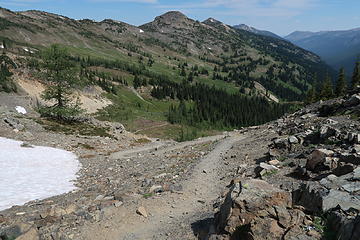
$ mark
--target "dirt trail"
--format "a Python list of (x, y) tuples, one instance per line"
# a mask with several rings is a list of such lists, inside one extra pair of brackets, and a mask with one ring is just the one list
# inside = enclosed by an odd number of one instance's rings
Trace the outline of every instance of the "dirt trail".
[[(213, 140), (220, 140), (212, 152), (202, 158), (187, 178), (182, 184), (183, 188), (183, 192), (168, 193), (155, 197), (149, 199), (145, 199), (140, 196), (129, 206), (117, 208), (114, 212), (108, 213), (103, 221), (86, 226), (81, 230), (83, 239), (100, 239), (108, 240), (117, 239), (124, 240), (171, 239), (196, 239), (193, 233), (191, 224), (201, 219), (204, 212), (211, 212), (212, 208), (212, 201), (216, 199), (223, 190), (223, 184), (220, 179), (225, 173), (221, 171), (223, 162), (221, 156), (232, 147), (234, 143), (246, 137), (237, 134), (233, 134), (227, 137), (221, 136), (210, 137), (197, 140), (164, 147), (158, 151), (163, 151), (180, 148), (199, 142)], [(149, 217), (145, 218), (136, 214), (136, 210), (139, 206), (143, 206), (148, 211)], [(119, 152), (116, 157), (126, 156)], [(144, 151), (148, 151), (152, 147), (146, 147)], [(139, 153), (139, 151), (133, 151), (132, 153)], [(126, 155), (131, 154), (127, 151)]]
[(110, 155), (110, 159), (119, 159), (132, 156), (132, 155), (141, 154), (148, 154), (154, 152), (152, 151), (157, 151), (158, 155), (166, 151), (169, 151), (182, 148), (186, 146), (203, 143), (209, 141), (214, 141), (219, 140), (225, 136), (219, 135), (221, 136), (212, 136), (201, 138), (191, 141), (179, 143), (176, 143), (172, 141), (162, 142), (164, 141), (158, 141), (152, 142), (143, 146), (114, 153)]

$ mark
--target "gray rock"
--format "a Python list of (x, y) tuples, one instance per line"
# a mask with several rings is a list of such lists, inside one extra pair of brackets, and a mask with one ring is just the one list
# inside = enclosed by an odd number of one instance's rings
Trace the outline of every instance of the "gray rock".
[(8, 117), (7, 117), (3, 119), (5, 123), (7, 123), (10, 127), (19, 131), (21, 131), (25, 129), (24, 125), (21, 124), (19, 120), (14, 118)]
[(338, 166), (331, 172), (337, 176), (340, 176), (345, 175), (349, 173), (353, 172), (354, 168), (354, 165), (350, 164), (338, 164)]
[(145, 208), (146, 207), (140, 206), (136, 211), (136, 213), (146, 218), (148, 217), (148, 214)]
[(359, 133), (349, 132), (347, 138), (350, 143), (352, 143), (359, 144), (360, 142), (360, 135)]
[(276, 167), (276, 166), (265, 163), (260, 163), (260, 167), (263, 169), (268, 170), (278, 170), (280, 169)]
[(353, 180), (360, 181), (360, 167), (358, 167), (354, 170), (353, 175)]
[[(228, 192), (224, 201), (220, 207), (220, 211), (215, 216), (215, 233), (220, 234), (226, 234), (223, 239), (280, 239), (285, 233), (285, 228), (280, 226), (287, 226), (300, 225), (305, 216), (301, 211), (290, 209), (291, 203), (291, 197), (289, 193), (277, 188), (262, 180), (251, 179), (244, 181), (242, 185), (238, 182), (233, 184)], [(242, 232), (236, 231), (243, 228)], [(247, 238), (251, 236), (253, 238)]]
[(360, 191), (360, 183), (358, 182), (350, 182), (347, 184), (342, 186), (342, 190), (343, 189), (348, 192), (351, 193)]
[(354, 216), (349, 216), (344, 213), (345, 212), (339, 211), (334, 211), (329, 213), (328, 221), (330, 229), (335, 232), (337, 233), (336, 239), (343, 240), (356, 240), (360, 239), (360, 215)]
[(294, 136), (290, 136), (288, 139), (289, 143), (292, 144), (298, 144), (299, 142), (298, 138)]
[(115, 208), (116, 207), (119, 207), (123, 205), (123, 202), (122, 201), (118, 201), (114, 203)]
[(360, 165), (360, 155), (356, 154), (345, 153), (341, 153), (339, 157), (340, 159), (339, 161), (341, 162), (354, 164), (355, 165)]
[[(321, 183), (315, 182), (310, 182), (306, 184), (301, 185), (299, 189), (293, 192), (293, 202), (294, 204), (303, 206), (307, 210), (314, 213), (322, 213), (335, 208), (339, 206), (344, 211), (348, 210), (351, 208), (355, 209), (360, 210), (360, 197), (354, 196), (349, 192), (337, 190), (333, 188), (329, 190), (325, 187), (320, 184), (322, 184), (329, 186), (332, 184), (323, 179)], [(341, 187), (345, 188), (349, 190), (355, 190), (358, 188), (353, 186), (348, 185), (349, 181)], [(332, 183), (333, 186), (337, 184), (336, 183)], [(341, 188), (339, 185), (339, 189)]]
[(95, 199), (95, 201), (100, 201), (104, 200), (105, 196), (103, 195), (98, 195)]
[(345, 101), (344, 106), (347, 107), (351, 107), (356, 106), (360, 104), (360, 96), (356, 94), (355, 94), (353, 95), (349, 98), (349, 99)]
[(271, 159), (278, 158), (280, 156), (280, 152), (276, 149), (269, 149), (268, 154)]
[(149, 192), (152, 193), (159, 193), (164, 191), (163, 187), (160, 185), (154, 185), (150, 187)]
[(342, 210), (346, 211), (352, 208), (359, 210), (360, 210), (360, 198), (354, 197), (356, 196), (351, 196), (348, 192), (338, 191), (340, 190), (331, 189), (328, 195), (324, 196), (322, 200), (322, 211), (325, 212), (329, 210), (337, 207), (340, 206)]
[(286, 138), (278, 138), (273, 141), (276, 148), (283, 149), (283, 148), (287, 148), (288, 146), (288, 139)]
[(306, 119), (310, 119), (315, 117), (318, 115), (311, 113), (307, 113), (309, 114), (306, 114), (300, 117), (301, 119), (305, 120)]
[(326, 158), (331, 156), (335, 153), (333, 151), (325, 149), (318, 149), (313, 151), (308, 159), (306, 164), (306, 168), (310, 170), (315, 170), (315, 169), (317, 166), (326, 162)]
[(322, 126), (320, 130), (320, 138), (327, 138), (335, 135), (338, 130), (332, 127), (326, 126), (327, 125), (323, 126)]
[(303, 206), (307, 211), (315, 213), (321, 213), (323, 208), (323, 199), (329, 192), (326, 188), (315, 182), (310, 182), (306, 184), (302, 184), (299, 189), (295, 190), (292, 195), (293, 199), (293, 204)]

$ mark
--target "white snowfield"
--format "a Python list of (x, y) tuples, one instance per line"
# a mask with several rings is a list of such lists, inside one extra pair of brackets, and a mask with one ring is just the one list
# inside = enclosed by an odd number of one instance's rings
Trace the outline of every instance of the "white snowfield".
[(64, 150), (54, 148), (37, 146), (31, 147), (21, 146), (22, 142), (0, 137), (0, 211), (11, 207), (14, 205), (21, 205), (32, 200), (39, 200), (69, 192), (76, 189), (72, 181), (76, 179), (76, 174), (80, 168), (80, 165), (75, 154)]

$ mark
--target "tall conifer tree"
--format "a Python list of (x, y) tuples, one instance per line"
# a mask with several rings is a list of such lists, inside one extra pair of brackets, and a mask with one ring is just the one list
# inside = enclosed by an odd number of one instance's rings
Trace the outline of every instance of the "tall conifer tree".
[(340, 70), (338, 78), (336, 85), (335, 94), (339, 97), (345, 95), (347, 87), (346, 81), (345, 70), (343, 67)]
[(321, 99), (326, 100), (331, 99), (333, 96), (333, 86), (332, 81), (330, 75), (327, 74), (324, 81), (323, 82), (321, 89), (320, 96)]
[(360, 61), (357, 61), (355, 66), (352, 78), (352, 81), (351, 85), (352, 89), (356, 88), (360, 83)]

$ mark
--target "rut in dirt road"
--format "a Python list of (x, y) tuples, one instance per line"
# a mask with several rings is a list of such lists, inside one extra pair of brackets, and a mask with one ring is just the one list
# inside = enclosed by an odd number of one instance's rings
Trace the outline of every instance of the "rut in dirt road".
[[(159, 197), (154, 197), (150, 199), (139, 199), (129, 207), (119, 209), (110, 216), (107, 220), (87, 226), (84, 230), (85, 238), (91, 236), (95, 239), (104, 239), (108, 240), (117, 239), (142, 240), (151, 239), (177, 239), (177, 236), (183, 239), (196, 239), (191, 228), (191, 224), (201, 219), (204, 212), (212, 212), (212, 201), (216, 199), (223, 190), (223, 185), (220, 180), (221, 176), (224, 174), (221, 170), (222, 161), (221, 160), (222, 155), (232, 147), (234, 143), (244, 138), (244, 136), (234, 134), (229, 137), (223, 137), (212, 151), (201, 159), (190, 174), (186, 180), (182, 184), (184, 191), (165, 194)], [(149, 218), (143, 218), (136, 214), (136, 208), (142, 205), (149, 213)], [(190, 143), (179, 143), (182, 147)], [(169, 148), (176, 148), (176, 145)]]

